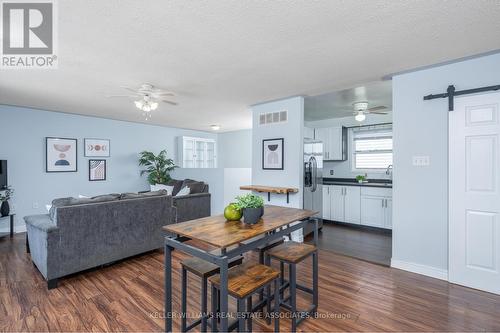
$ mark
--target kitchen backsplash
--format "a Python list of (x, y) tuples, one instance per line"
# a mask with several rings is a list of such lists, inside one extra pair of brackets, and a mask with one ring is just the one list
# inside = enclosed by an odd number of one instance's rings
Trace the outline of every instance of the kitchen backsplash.
[[(362, 174), (364, 175), (364, 173), (358, 172), (353, 172), (351, 169), (351, 165), (350, 160), (346, 160), (348, 161), (338, 162), (326, 161), (323, 165), (323, 177), (346, 178), (355, 178), (357, 175)], [(387, 175), (384, 170), (384, 172), (367, 173), (369, 179), (391, 179), (391, 175)], [(333, 170), (333, 175), (330, 174), (330, 170)]]

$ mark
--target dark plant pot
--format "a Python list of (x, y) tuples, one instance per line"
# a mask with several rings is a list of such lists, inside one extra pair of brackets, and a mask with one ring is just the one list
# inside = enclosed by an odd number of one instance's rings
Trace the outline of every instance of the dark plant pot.
[(247, 208), (243, 209), (243, 211), (244, 223), (252, 225), (252, 224), (256, 224), (264, 214), (264, 207), (259, 207), (261, 208)]
[(10, 213), (10, 207), (8, 201), (3, 201), (0, 208), (0, 214), (3, 218), (3, 216), (8, 216)]

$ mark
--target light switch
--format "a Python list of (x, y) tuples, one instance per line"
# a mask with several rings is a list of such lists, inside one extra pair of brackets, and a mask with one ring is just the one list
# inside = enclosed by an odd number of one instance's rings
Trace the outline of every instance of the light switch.
[(424, 166), (429, 166), (430, 164), (430, 157), (428, 156), (413, 156), (412, 158), (412, 162), (413, 166), (423, 167)]

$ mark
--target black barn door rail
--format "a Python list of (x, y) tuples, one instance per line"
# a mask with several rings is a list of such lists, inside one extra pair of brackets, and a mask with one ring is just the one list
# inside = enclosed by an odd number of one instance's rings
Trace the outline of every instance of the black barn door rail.
[(448, 103), (449, 111), (454, 111), (454, 97), (457, 96), (477, 93), (489, 91), (495, 91), (500, 90), (500, 85), (496, 85), (472, 89), (457, 91), (456, 90), (454, 85), (449, 85), (446, 93), (437, 94), (433, 94), (427, 95), (422, 98), (425, 100), (430, 100), (440, 98), (448, 98)]

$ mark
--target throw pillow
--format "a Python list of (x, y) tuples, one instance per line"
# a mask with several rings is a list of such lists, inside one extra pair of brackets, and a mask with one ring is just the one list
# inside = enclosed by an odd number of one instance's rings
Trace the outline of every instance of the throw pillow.
[(175, 196), (177, 197), (178, 196), (182, 196), (189, 195), (190, 193), (190, 188), (187, 186), (183, 187)]
[(183, 183), (183, 181), (182, 180), (178, 180), (172, 179), (166, 184), (169, 186), (173, 186), (173, 189), (171, 195), (174, 196), (181, 190)]
[(183, 181), (183, 187), (185, 186), (189, 186), (190, 188), (190, 194), (201, 193), (203, 193), (206, 184), (203, 182), (201, 182), (189, 179), (187, 179)]

